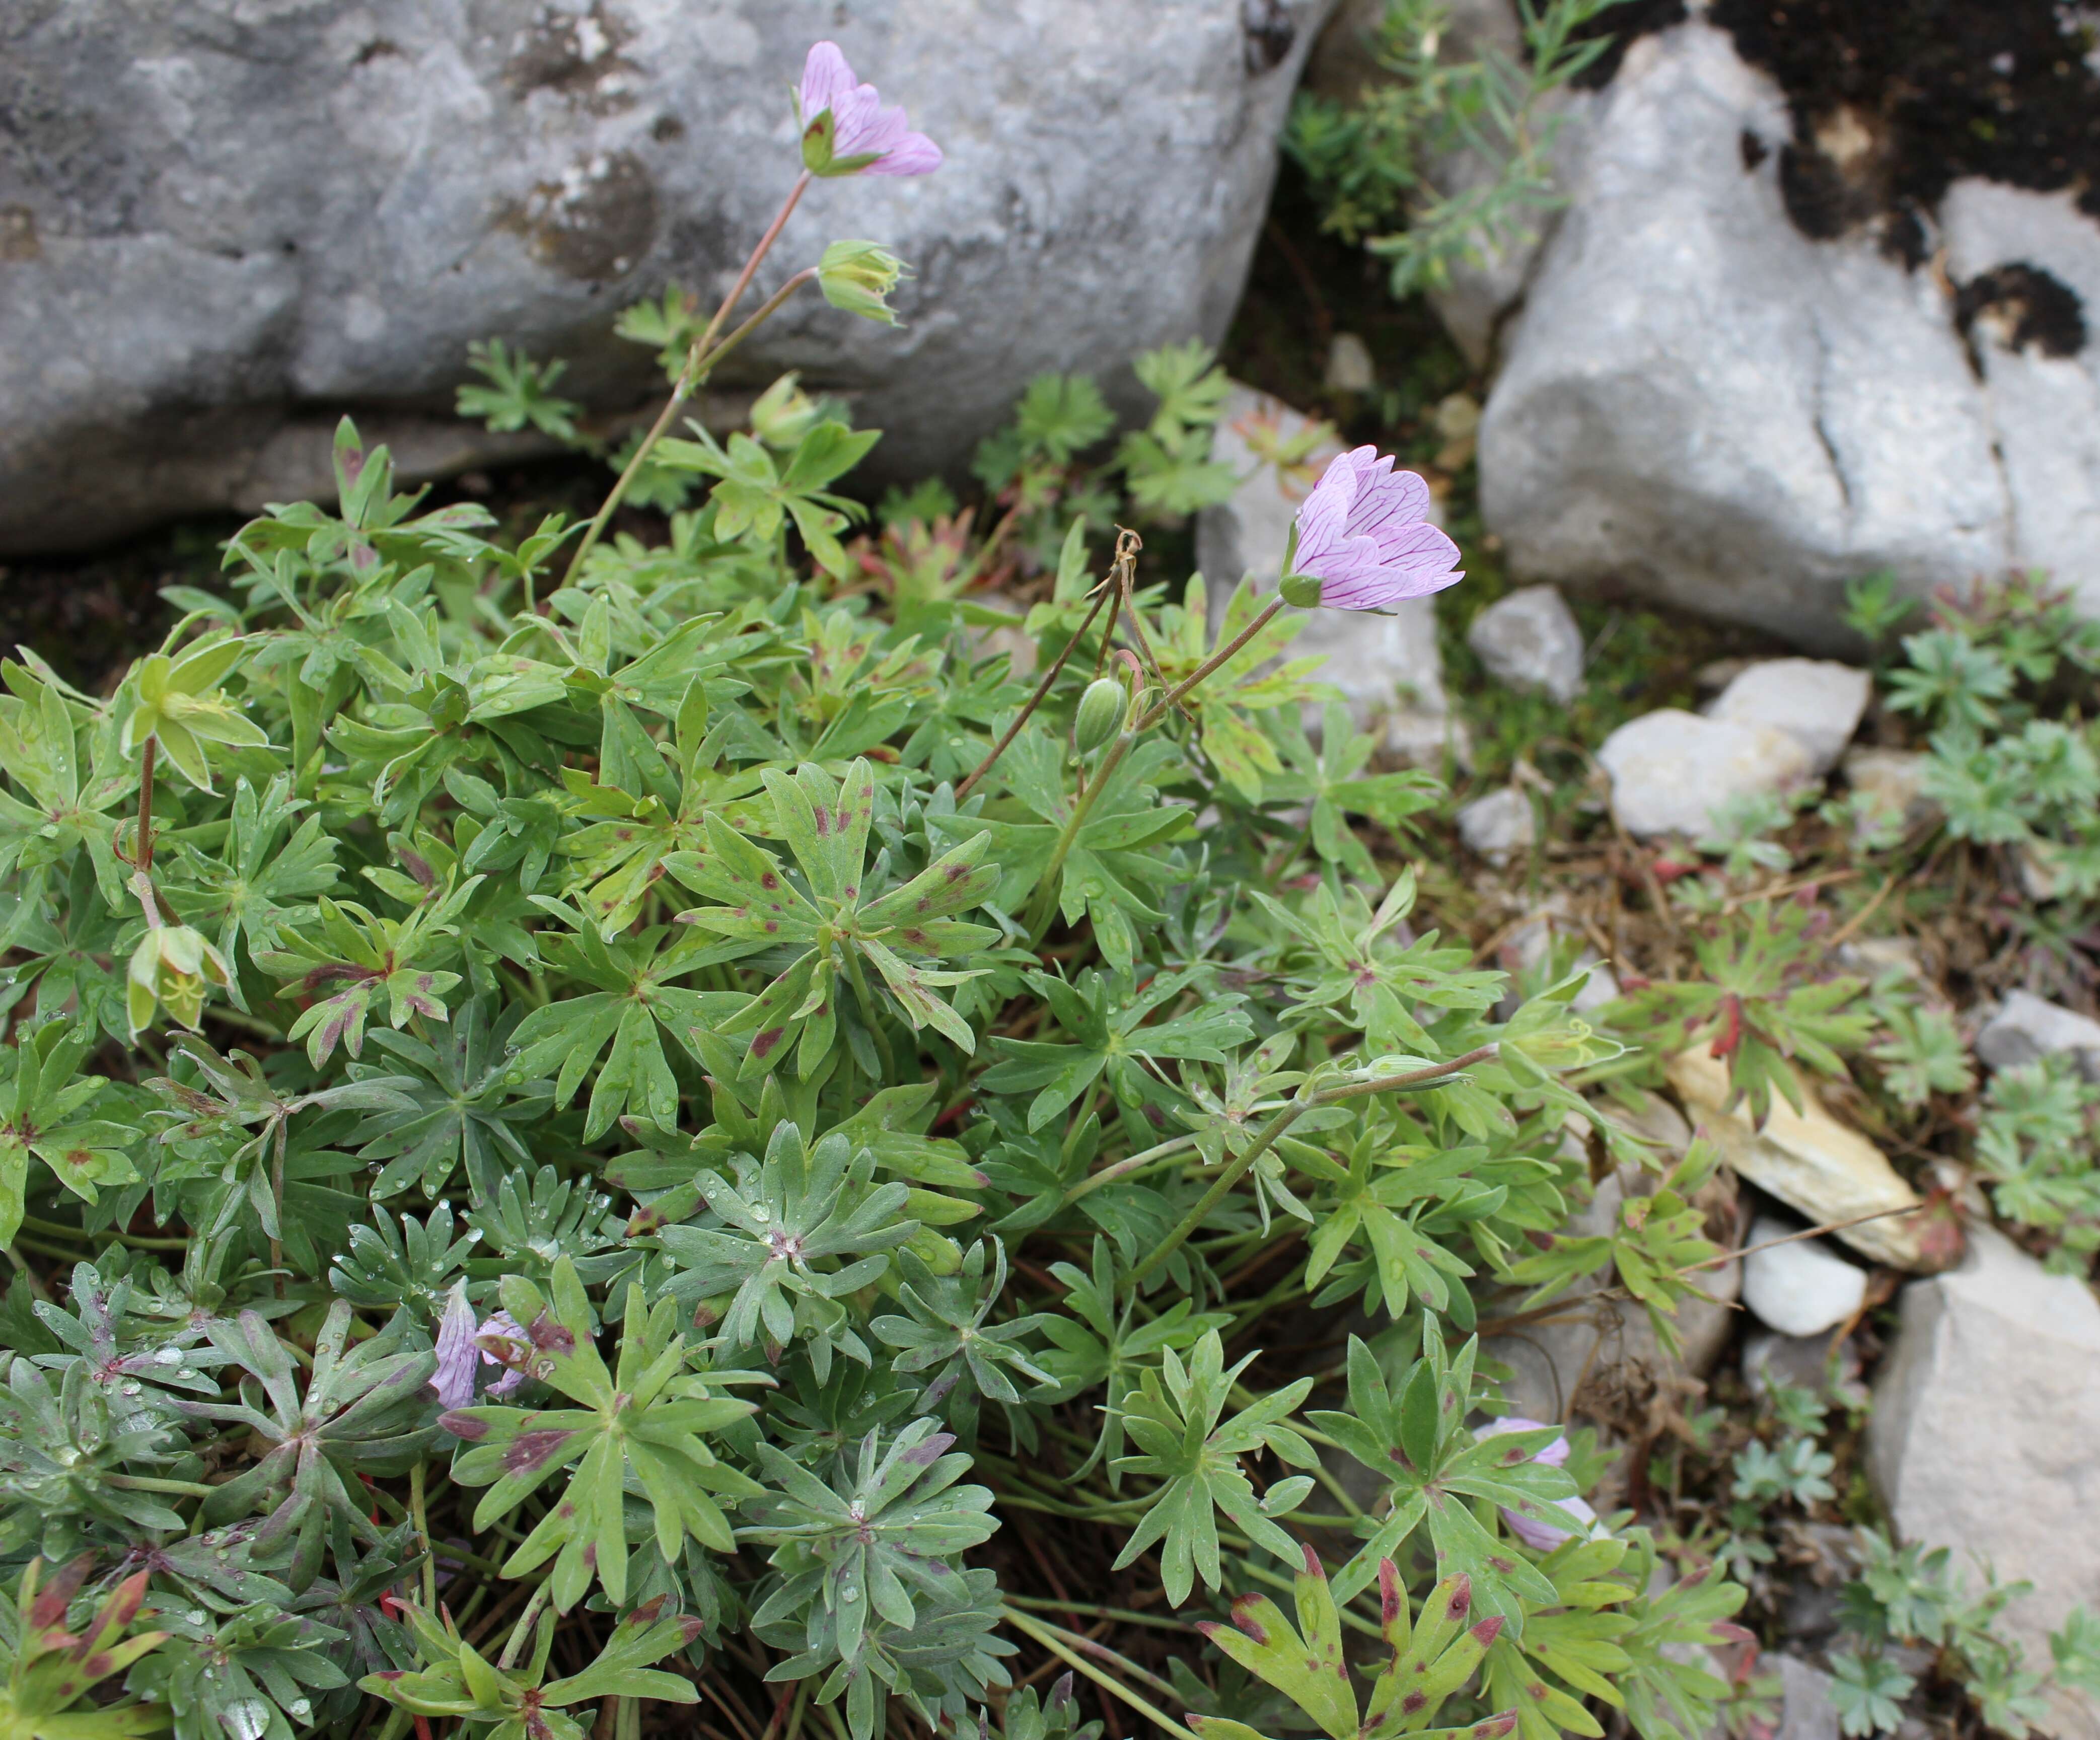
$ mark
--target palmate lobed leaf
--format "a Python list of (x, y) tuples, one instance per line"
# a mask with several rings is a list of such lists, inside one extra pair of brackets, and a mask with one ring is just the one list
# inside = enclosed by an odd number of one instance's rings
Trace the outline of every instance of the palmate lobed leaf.
[(719, 1552), (733, 1550), (733, 1536), (716, 1499), (755, 1496), (757, 1483), (716, 1458), (704, 1439), (755, 1411), (755, 1403), (714, 1394), (704, 1380), (682, 1376), (684, 1341), (673, 1332), (677, 1306), (667, 1298), (649, 1311), (638, 1287), (629, 1287), (617, 1373), (608, 1369), (595, 1349), (593, 1315), (573, 1263), (565, 1256), (554, 1264), (549, 1295), (518, 1276), (504, 1279), (503, 1302), (525, 1337), (529, 1374), (583, 1407), (534, 1411), (490, 1406), (448, 1411), (440, 1424), (465, 1445), (454, 1468), (462, 1485), (490, 1486), (475, 1509), (477, 1529), (508, 1513), (556, 1474), (573, 1469), (563, 1495), (509, 1557), (505, 1574), (520, 1575), (554, 1558), (551, 1586), (554, 1606), (566, 1612), (598, 1581), (616, 1604), (626, 1599), (629, 1552), (624, 1526), (624, 1482), (630, 1470), (649, 1496), (656, 1545), (666, 1561), (676, 1560), (687, 1535)]
[[(1514, 1710), (1462, 1728), (1438, 1729), (1431, 1726), (1443, 1704), (1471, 1678), (1504, 1628), (1499, 1617), (1474, 1620), (1469, 1579), (1461, 1574), (1440, 1581), (1412, 1619), (1405, 1592), (1390, 1558), (1378, 1566), (1382, 1636), (1392, 1653), (1374, 1680), (1361, 1716), (1343, 1649), (1340, 1617), (1318, 1556), (1308, 1546), (1293, 1584), (1297, 1622), (1295, 1627), (1268, 1596), (1249, 1594), (1232, 1604), (1232, 1627), (1202, 1621), (1198, 1628), (1222, 1652), (1284, 1694), (1333, 1740), (1395, 1740), (1402, 1734), (1471, 1735), (1473, 1740), (1503, 1740), (1517, 1725)], [(1199, 1716), (1190, 1720), (1206, 1740), (1240, 1740), (1254, 1731), (1238, 1723)]]

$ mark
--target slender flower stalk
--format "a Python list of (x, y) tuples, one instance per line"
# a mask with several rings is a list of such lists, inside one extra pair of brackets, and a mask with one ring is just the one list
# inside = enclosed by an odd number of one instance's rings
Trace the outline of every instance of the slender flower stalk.
[(1106, 586), (1096, 588), (1093, 603), (1082, 624), (1046, 671), (1024, 706), (978, 766), (959, 786), (955, 795), (959, 804), (992, 768), (1045, 698), (1074, 648), (1080, 643), (1102, 607), (1112, 594)]
[(1271, 621), (1287, 601), (1281, 594), (1273, 598), (1231, 640), (1215, 649), (1195, 670), (1147, 711), (1136, 727), (1141, 731), (1157, 722), (1205, 679), (1232, 659)]
[[(657, 442), (668, 431), (682, 409), (730, 344), (716, 348), (713, 342), (776, 241), (814, 175), (806, 168), (799, 175), (779, 212), (748, 258), (735, 281), (707, 326), (691, 347), (668, 402), (638, 446), (578, 545), (567, 570), (565, 584), (573, 582)], [(800, 274), (762, 308), (757, 319), (763, 319), (780, 305), (788, 293), (814, 274)], [(756, 321), (738, 329), (730, 343), (740, 342)]]

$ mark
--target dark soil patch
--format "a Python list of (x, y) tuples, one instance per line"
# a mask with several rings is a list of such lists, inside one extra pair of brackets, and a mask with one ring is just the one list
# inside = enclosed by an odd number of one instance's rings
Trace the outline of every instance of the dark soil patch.
[[(183, 613), (161, 594), (174, 585), (224, 594), (231, 590), (221, 565), (224, 543), (244, 523), (239, 517), (218, 516), (193, 520), (91, 554), (22, 557), (0, 564), (0, 657), (13, 656), (17, 646), (27, 646), (74, 684), (94, 693), (112, 687), (132, 660), (155, 649)], [(610, 476), (601, 461), (579, 454), (464, 475), (434, 484), (421, 501), (424, 511), (470, 500), (491, 508), (502, 527), (500, 537), (512, 548), (549, 512), (567, 512), (572, 519), (594, 512)], [(624, 511), (615, 518), (615, 531), (633, 530), (655, 541), (662, 535), (660, 518)]]
[(239, 521), (196, 521), (91, 555), (20, 559), (0, 565), (0, 657), (14, 657), (18, 647), (27, 646), (76, 687), (96, 692), (114, 681), (130, 661), (157, 647), (181, 613), (161, 596), (161, 588), (178, 585), (218, 590), (219, 541), (237, 528)]
[(1771, 73), (1787, 94), (1794, 126), (1780, 176), (1789, 211), (1805, 234), (1824, 238), (1876, 218), (1910, 218), (1932, 210), (1955, 179), (1972, 174), (2042, 192), (2075, 189), (2082, 208), (2100, 218), (2100, 75), (2091, 63), (2094, 25), (2055, 0), (1714, 0), (1711, 21), (1730, 33), (1744, 58)]

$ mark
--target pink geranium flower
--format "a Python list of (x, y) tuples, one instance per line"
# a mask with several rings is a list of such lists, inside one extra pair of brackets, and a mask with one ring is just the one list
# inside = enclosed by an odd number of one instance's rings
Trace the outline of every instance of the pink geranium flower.
[[(1500, 1513), (1513, 1535), (1526, 1544), (1539, 1551), (1551, 1551), (1572, 1538), (1570, 1531), (1505, 1506)], [(1547, 1423), (1511, 1415), (1491, 1421), (1475, 1429), (1476, 1440), (1507, 1433), (1548, 1429)], [(1577, 1495), (1554, 1499), (1554, 1507), (1586, 1528), (1595, 1527), (1597, 1519), (1594, 1508)], [(1533, 1462), (1558, 1468), (1564, 1464), (1571, 1451), (1568, 1440), (1562, 1435), (1530, 1457)]]
[(488, 1398), (501, 1398), (514, 1391), (523, 1382), (525, 1372), (490, 1346), (515, 1354), (527, 1345), (527, 1337), (507, 1312), (500, 1310), (485, 1322), (479, 1322), (462, 1284), (454, 1287), (447, 1301), (435, 1339), (436, 1368), (430, 1381), (441, 1406), (448, 1410), (471, 1406), (475, 1399), (479, 1366), (505, 1366), (508, 1368), (485, 1390)]
[(1451, 540), (1424, 519), (1431, 501), (1427, 484), (1415, 473), (1393, 470), (1393, 459), (1366, 444), (1334, 458), (1298, 510), (1290, 577), (1317, 581), (1317, 603), (1330, 607), (1373, 611), (1441, 590), (1464, 577), (1456, 568), (1460, 553)]
[(883, 107), (875, 86), (858, 82), (837, 45), (823, 40), (809, 51), (798, 95), (805, 166), (819, 177), (832, 177), (861, 173), (889, 175), (922, 175), (939, 168), (943, 160), (941, 150), (924, 135), (908, 130), (905, 111), (901, 106)]

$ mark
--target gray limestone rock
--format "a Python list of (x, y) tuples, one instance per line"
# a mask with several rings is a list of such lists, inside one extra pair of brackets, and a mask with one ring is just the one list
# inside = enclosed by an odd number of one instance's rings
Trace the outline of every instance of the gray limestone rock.
[(1811, 1337), (1849, 1321), (1862, 1309), (1866, 1295), (1867, 1272), (1844, 1259), (1819, 1239), (1773, 1243), (1801, 1230), (1794, 1224), (1766, 1217), (1754, 1221), (1745, 1244), (1743, 1301), (1764, 1324), (1791, 1337)]
[[(1900, 1331), (1877, 1384), (1868, 1437), (1871, 1470), (1900, 1538), (1950, 1547), (1976, 1587), (1975, 1565), (1989, 1563), (2002, 1582), (2029, 1579), (2034, 1589), (2010, 1604), (2000, 1624), (2036, 1663), (2050, 1659), (2046, 1636), (2077, 1603), (2100, 1609), (2100, 1302), (2080, 1279), (2053, 1275), (1991, 1228), (1971, 1228), (1968, 1254), (1957, 1269), (1906, 1287), (1900, 1298)], [(2046, 1726), (2064, 1734), (2100, 1733), (2091, 1703), (2078, 1699)]]
[(1469, 849), (1498, 866), (1507, 864), (1515, 855), (1529, 850), (1537, 839), (1536, 819), (1531, 800), (1521, 788), (1509, 785), (1462, 806), (1457, 815), (1460, 837)]
[(874, 464), (903, 474), (958, 462), (1039, 370), (1084, 369), (1134, 403), (1128, 359), (1149, 346), (1224, 332), (1265, 210), (1285, 108), (1330, 0), (1275, 0), (1253, 33), (1241, 0), (1072, 0), (1052, 7), (944, 8), (907, 0), (841, 7), (818, 0), (210, 0), (145, 7), (117, 0), (29, 0), (0, 11), (0, 553), (95, 543), (162, 517), (324, 490), (328, 431), (346, 404), (434, 470), (481, 462), (502, 448), (449, 415), (470, 341), (492, 335), (572, 362), (561, 390), (602, 410), (627, 410), (660, 391), (650, 352), (611, 336), (615, 313), (675, 277), (710, 303), (721, 294), (799, 169), (790, 91), (810, 42), (827, 36), (947, 152), (935, 176), (821, 181), (808, 192), (757, 282), (767, 292), (840, 236), (879, 239), (913, 265), (898, 330), (841, 315), (806, 291), (724, 369), (724, 388), (761, 385), (792, 364), (810, 386), (850, 394), (862, 422), (888, 431)]
[(1793, 1655), (1781, 1654), (1767, 1663), (1777, 1672), (1782, 1689), (1783, 1708), (1781, 1720), (1775, 1740), (1841, 1740), (1840, 1716), (1830, 1693), (1834, 1682), (1830, 1676)]
[(2069, 1055), (2088, 1079), (2100, 1080), (2100, 1022), (2023, 990), (2011, 992), (1977, 1035), (1974, 1049), (1979, 1058), (1992, 1069), (2018, 1067), (2049, 1055)]
[(1949, 276), (1888, 257), (1871, 233), (1812, 241), (1789, 221), (1776, 179), (1791, 124), (1780, 89), (1741, 60), (1725, 33), (1696, 18), (1630, 44), (1617, 78), (1599, 99), (1569, 201), (1502, 338), (1506, 362), (1488, 404), (1480, 448), (1482, 511), (1520, 576), (1572, 584), (1612, 580), (1710, 615), (1758, 625), (1808, 646), (1844, 646), (1843, 587), (1861, 574), (1888, 568), (1913, 592), (2037, 563), (2100, 608), (2100, 347), (2054, 356), (1985, 308), (1964, 333), (1957, 320), (1957, 289), (2030, 262), (2085, 300), (2087, 328), (2100, 301), (2100, 231), (2070, 200), (1963, 183), (1943, 211)]
[(1770, 726), (1714, 719), (1665, 708), (1634, 719), (1614, 731), (1599, 749), (1597, 760), (1611, 779), (1612, 814), (1629, 833), (1644, 837), (1674, 833), (1697, 837), (1708, 831), (1713, 810), (1735, 797), (1790, 789), (1811, 777), (1812, 764), (1797, 739)]
[(1572, 612), (1555, 587), (1543, 585), (1520, 589), (1508, 594), (1479, 613), (1467, 629), (1467, 643), (1493, 677), (1508, 687), (1524, 691), (1544, 691), (1564, 706), (1582, 691), (1586, 646)]
[(1864, 713), (1872, 691), (1871, 679), (1867, 671), (1835, 661), (1792, 658), (1757, 661), (1733, 678), (1706, 710), (1708, 717), (1728, 722), (1773, 726), (1796, 740), (1807, 754), (1813, 772), (1820, 777), (1836, 766)]
[[(2089, 613), (2100, 609), (2100, 225), (2080, 212), (2070, 193), (2045, 194), (1967, 178), (1951, 188), (1940, 208), (1949, 272), (1979, 305), (1968, 334), (1983, 378), (1982, 392), (2001, 454), (2010, 512), (2011, 567), (2044, 569), (2076, 590)], [(2024, 279), (2039, 272), (2074, 298), (2085, 334), (2083, 346), (2070, 350), (2059, 335), (2021, 336)], [(1985, 294), (1995, 276), (2004, 289), (1996, 298)]]
[(1860, 747), (1845, 755), (1842, 767), (1853, 797), (1855, 839), (1863, 842), (1891, 832), (1897, 833), (1932, 816), (1938, 807), (1924, 792), (1924, 773), (1929, 757), (1924, 752)]

